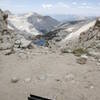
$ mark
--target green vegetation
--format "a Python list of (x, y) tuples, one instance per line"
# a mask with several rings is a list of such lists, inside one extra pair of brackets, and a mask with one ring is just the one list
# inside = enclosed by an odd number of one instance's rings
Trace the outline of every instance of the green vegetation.
[(87, 50), (83, 48), (78, 48), (73, 50), (73, 54), (75, 54), (77, 56), (81, 56), (82, 54), (86, 54), (87, 52)]

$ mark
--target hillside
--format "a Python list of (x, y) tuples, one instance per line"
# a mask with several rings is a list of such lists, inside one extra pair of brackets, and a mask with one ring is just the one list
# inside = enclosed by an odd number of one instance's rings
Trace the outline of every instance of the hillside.
[(43, 16), (36, 13), (34, 13), (30, 12), (32, 13), (27, 13), (18, 15), (10, 14), (8, 18), (9, 28), (19, 31), (23, 33), (25, 33), (33, 35), (37, 35), (44, 34), (48, 32), (54, 28), (55, 26), (59, 24), (60, 23), (56, 20), (48, 16)]

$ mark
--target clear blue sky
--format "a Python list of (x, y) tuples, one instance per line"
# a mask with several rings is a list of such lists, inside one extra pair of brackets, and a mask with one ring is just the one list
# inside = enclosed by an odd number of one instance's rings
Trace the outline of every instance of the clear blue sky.
[(35, 12), (43, 14), (71, 14), (86, 15), (100, 15), (100, 0), (0, 0), (0, 8), (5, 10), (9, 10), (15, 13), (20, 13), (31, 12)]

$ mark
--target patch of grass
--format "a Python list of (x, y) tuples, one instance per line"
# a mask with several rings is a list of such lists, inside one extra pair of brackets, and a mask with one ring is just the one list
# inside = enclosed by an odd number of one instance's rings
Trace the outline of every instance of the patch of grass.
[(86, 54), (87, 52), (87, 50), (83, 48), (78, 48), (73, 50), (73, 54), (75, 54), (77, 56), (81, 56), (82, 54)]

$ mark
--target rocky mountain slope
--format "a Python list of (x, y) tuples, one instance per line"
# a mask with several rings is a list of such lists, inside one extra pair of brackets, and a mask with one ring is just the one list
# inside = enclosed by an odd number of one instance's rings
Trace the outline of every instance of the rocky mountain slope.
[(8, 29), (7, 25), (7, 21), (8, 15), (6, 14), (1, 10), (0, 11), (0, 50), (3, 50), (8, 49), (13, 47), (14, 43), (14, 36), (15, 34), (11, 32), (12, 31)]
[(27, 49), (25, 48), (31, 49), (29, 48), (33, 47), (32, 41), (30, 40), (28, 40), (22, 35), (17, 31), (15, 30), (9, 29), (7, 20), (8, 16), (8, 14), (5, 14), (1, 9), (0, 12), (0, 51), (3, 51), (5, 55), (6, 54), (10, 54), (21, 50), (22, 49)]
[(46, 33), (50, 31), (56, 27), (54, 26), (56, 26), (60, 23), (58, 21), (49, 16), (43, 16), (36, 13), (33, 13), (32, 15), (28, 17), (28, 22), (29, 22), (39, 31), (43, 33)]
[(18, 15), (10, 14), (8, 19), (9, 27), (9, 28), (16, 29), (16, 30), (21, 32), (26, 33), (33, 35), (38, 35), (46, 33), (53, 29), (55, 26), (59, 24), (60, 23), (56, 20), (48, 16), (43, 16), (36, 13), (25, 13), (27, 14), (22, 14)]
[[(31, 24), (28, 23), (28, 21), (26, 21), (26, 18), (29, 18), (29, 20), (31, 15), (32, 17), (30, 18), (33, 18), (33, 13), (28, 14), (20, 15), (16, 17), (15, 15), (11, 16), (13, 15), (9, 16), (12, 17), (12, 18), (9, 23), (14, 20), (14, 23), (12, 23), (17, 25), (13, 26), (11, 22), (11, 26), (10, 23), (8, 26), (10, 29), (7, 28), (7, 19), (8, 15), (3, 13), (2, 11), (0, 12), (1, 18), (1, 26), (0, 24), (1, 30), (0, 45), (0, 49), (5, 49), (5, 50), (10, 48), (16, 51), (16, 48), (33, 48), (33, 43), (39, 44), (40, 42), (42, 45), (46, 44), (46, 46), (53, 47), (55, 48), (56, 46), (58, 49), (58, 46), (60, 50), (66, 51), (70, 49), (70, 52), (73, 52), (78, 49), (84, 52), (83, 50), (86, 50), (87, 52), (87, 54), (92, 55), (90, 54), (98, 55), (100, 52), (100, 22), (99, 18), (94, 20), (89, 20), (73, 21), (68, 23), (64, 23), (60, 24), (47, 34), (42, 36), (38, 34), (41, 32), (37, 33), (37, 32), (36, 28), (35, 28), (31, 30), (29, 28), (30, 24), (31, 26), (33, 21), (33, 24), (36, 24), (36, 20), (41, 23), (41, 16), (42, 18), (44, 17), (39, 15), (35, 13), (34, 14), (35, 18), (31, 20)], [(34, 39), (27, 40), (18, 30), (22, 29), (22, 33), (28, 31), (26, 32), (30, 33), (32, 32), (32, 34), (37, 35)], [(23, 26), (20, 25), (22, 25), (25, 20), (25, 22)], [(40, 19), (35, 19), (36, 18), (40, 18)], [(33, 33), (34, 30), (35, 33)], [(9, 22), (9, 19), (8, 20)], [(12, 30), (13, 29), (15, 30)]]
[(89, 20), (81, 21), (70, 24), (63, 24), (58, 27), (56, 27), (58, 28), (52, 31), (48, 33), (50, 34), (45, 35), (45, 38), (49, 41), (51, 48), (52, 46), (52, 45), (56, 47), (62, 51), (63, 52), (67, 52), (80, 53), (80, 55), (83, 54), (91, 55), (92, 56), (99, 59), (100, 57), (100, 20), (99, 18), (94, 20)]
[(27, 21), (27, 18), (32, 15), (30, 14), (22, 16), (16, 15), (9, 15), (8, 20), (9, 25), (8, 23), (9, 28), (14, 29), (12, 30), (20, 31), (20, 32), (29, 34), (33, 35), (37, 35), (42, 34), (37, 30), (36, 29), (32, 24)]
[[(71, 41), (75, 43), (76, 44), (75, 42), (78, 42), (78, 38), (80, 37), (81, 33), (85, 32), (95, 25), (96, 21), (97, 20), (94, 20), (88, 23), (85, 23), (85, 25), (83, 25), (79, 28), (77, 30), (73, 31), (61, 41), (61, 44), (65, 43), (63, 44), (68, 44), (68, 46), (70, 41), (71, 43)], [(87, 35), (87, 37), (88, 37), (88, 36)], [(74, 45), (74, 44), (73, 43), (73, 45)], [(70, 44), (70, 46), (71, 46), (71, 45)]]
[(51, 31), (47, 34), (44, 36), (48, 39), (51, 39), (52, 41), (52, 39), (56, 41), (60, 41), (63, 40), (66, 36), (67, 38), (67, 35), (74, 31), (79, 29), (82, 25), (86, 24), (88, 21), (82, 20), (78, 21), (76, 21), (66, 22), (60, 23), (55, 29)]
[(83, 48), (87, 48), (91, 46), (94, 42), (99, 41), (100, 42), (99, 38), (100, 32), (100, 25), (99, 27), (100, 22), (98, 18), (97, 20), (94, 20), (82, 26), (77, 30), (74, 32), (72, 32), (61, 41), (60, 42), (61, 45), (65, 44), (64, 45), (66, 48), (67, 46), (71, 48), (78, 48), (82, 47)]

